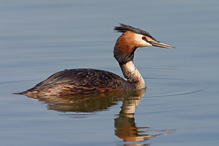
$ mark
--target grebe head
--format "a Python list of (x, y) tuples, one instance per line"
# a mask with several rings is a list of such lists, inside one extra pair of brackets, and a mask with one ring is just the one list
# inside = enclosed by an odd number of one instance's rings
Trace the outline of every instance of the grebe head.
[(174, 48), (176, 47), (158, 41), (147, 32), (143, 30), (127, 25), (123, 24), (119, 25), (121, 26), (117, 26), (113, 29), (115, 30), (123, 33), (118, 39), (115, 46), (114, 51), (114, 56), (120, 64), (123, 64), (129, 61), (133, 60), (134, 56), (134, 52), (138, 47), (142, 47), (153, 46), (165, 48)]

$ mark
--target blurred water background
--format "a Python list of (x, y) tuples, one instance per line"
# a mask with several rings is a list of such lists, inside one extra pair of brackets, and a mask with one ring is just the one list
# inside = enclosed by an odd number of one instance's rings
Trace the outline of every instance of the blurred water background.
[[(126, 1), (76, 0), (72, 1), (68, 0), (63, 1), (57, 0), (18, 0), (1, 0), (0, 11), (0, 130), (0, 144), (9, 146), (18, 145), (94, 145), (125, 145), (129, 144), (159, 146), (196, 146), (217, 145), (219, 141), (219, 61), (219, 0), (186, 0), (182, 1), (170, 0), (164, 1), (160, 0), (152, 1), (143, 0), (135, 1)], [(116, 122), (122, 106), (127, 102), (119, 100), (111, 101), (109, 106), (90, 112), (84, 112), (76, 111), (64, 112), (51, 107), (45, 102), (23, 96), (11, 94), (28, 89), (57, 71), (73, 68), (94, 68), (107, 70), (122, 76), (119, 66), (113, 57), (112, 51), (116, 40), (120, 34), (113, 31), (114, 26), (120, 23), (125, 23), (145, 30), (151, 33), (156, 39), (175, 46), (176, 48), (171, 50), (153, 47), (142, 48), (137, 50), (135, 56), (135, 63), (147, 83), (147, 91), (139, 101), (133, 119), (136, 127), (150, 127), (142, 132), (149, 135), (162, 134), (158, 136), (144, 141), (134, 142), (123, 142), (123, 139), (116, 134)], [(170, 130), (174, 130), (172, 134), (161, 135)]]

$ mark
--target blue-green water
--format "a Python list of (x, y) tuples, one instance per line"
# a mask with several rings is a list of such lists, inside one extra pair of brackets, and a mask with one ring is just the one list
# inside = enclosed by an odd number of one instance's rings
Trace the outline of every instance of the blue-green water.
[[(150, 135), (162, 134), (133, 144), (149, 144), (153, 146), (173, 146), (186, 145), (192, 146), (217, 145), (219, 141), (219, 89), (219, 46), (218, 42), (219, 34), (219, 2), (215, 0), (192, 0), (178, 1), (172, 0), (164, 1), (160, 0), (156, 1), (102, 1), (98, 0), (90, 1), (76, 0), (72, 1), (44, 0), (37, 1), (31, 0), (9, 1), (1, 1), (0, 10), (0, 68), (0, 144), (9, 146), (18, 145), (115, 145), (126, 145), (134, 142), (124, 142), (118, 134), (118, 122), (130, 120), (132, 131), (144, 131), (137, 134)], [(73, 109), (69, 112), (65, 112), (71, 107), (57, 107), (45, 102), (23, 96), (13, 95), (12, 93), (26, 90), (56, 72), (68, 68), (95, 68), (107, 70), (122, 76), (119, 66), (113, 57), (112, 52), (115, 42), (120, 34), (113, 31), (113, 26), (125, 23), (145, 30), (151, 33), (156, 39), (175, 46), (177, 48), (172, 50), (152, 47), (137, 49), (135, 56), (135, 63), (145, 80), (147, 85), (146, 93), (140, 98), (131, 101), (122, 99), (102, 99), (97, 101), (101, 106), (95, 110), (88, 106), (89, 112), (82, 112), (74, 109), (77, 105), (73, 105)], [(127, 103), (130, 107), (137, 108), (134, 115), (123, 116), (120, 111), (126, 107)], [(126, 131), (122, 134), (127, 134), (131, 131)]]

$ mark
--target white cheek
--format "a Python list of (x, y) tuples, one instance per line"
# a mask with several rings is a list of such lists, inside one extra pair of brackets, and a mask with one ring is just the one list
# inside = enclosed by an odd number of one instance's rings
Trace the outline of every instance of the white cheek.
[(135, 38), (136, 44), (140, 47), (152, 46), (152, 45), (144, 40), (142, 40), (143, 35), (139, 34), (135, 34)]

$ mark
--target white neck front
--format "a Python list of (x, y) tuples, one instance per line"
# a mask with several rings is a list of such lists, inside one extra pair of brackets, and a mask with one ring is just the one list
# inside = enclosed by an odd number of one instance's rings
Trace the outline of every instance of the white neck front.
[(134, 85), (136, 89), (141, 89), (146, 87), (145, 84), (145, 82), (139, 71), (138, 71), (133, 62), (134, 61), (128, 61), (127, 63), (123, 64), (120, 65), (121, 68), (123, 73), (124, 77), (127, 78), (127, 81)]

